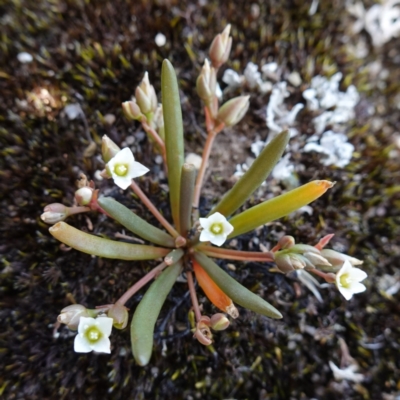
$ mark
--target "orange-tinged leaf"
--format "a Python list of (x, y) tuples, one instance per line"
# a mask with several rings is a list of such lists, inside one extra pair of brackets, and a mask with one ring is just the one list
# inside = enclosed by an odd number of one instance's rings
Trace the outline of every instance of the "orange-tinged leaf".
[(192, 260), (193, 265), (193, 269), (197, 280), (200, 286), (203, 290), (207, 297), (216, 307), (232, 316), (234, 318), (238, 318), (238, 312), (232, 301), (218, 286), (210, 277), (202, 267), (194, 260)]

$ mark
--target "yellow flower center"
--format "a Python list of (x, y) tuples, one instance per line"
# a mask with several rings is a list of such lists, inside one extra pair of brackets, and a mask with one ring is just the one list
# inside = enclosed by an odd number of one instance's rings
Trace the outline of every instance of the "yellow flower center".
[(213, 223), (210, 227), (210, 232), (217, 235), (222, 233), (223, 231), (223, 224), (221, 223)]
[(347, 287), (351, 286), (351, 280), (350, 275), (345, 273), (346, 274), (341, 275), (339, 280), (342, 287), (349, 288)]
[(114, 168), (114, 173), (119, 176), (121, 177), (125, 176), (128, 172), (128, 166), (125, 164), (116, 164)]
[(85, 336), (88, 341), (93, 344), (100, 340), (102, 336), (102, 332), (95, 326), (91, 326), (85, 333)]

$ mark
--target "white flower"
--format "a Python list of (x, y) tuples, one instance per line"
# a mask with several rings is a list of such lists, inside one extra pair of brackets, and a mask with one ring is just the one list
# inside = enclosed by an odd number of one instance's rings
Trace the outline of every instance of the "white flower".
[(111, 175), (116, 185), (123, 189), (127, 189), (130, 184), (132, 179), (143, 175), (149, 171), (149, 169), (139, 163), (135, 161), (132, 151), (128, 148), (123, 148), (109, 161), (107, 165), (107, 169)]
[(228, 235), (233, 231), (233, 227), (221, 213), (217, 212), (206, 218), (201, 218), (199, 219), (201, 227), (203, 228), (200, 235), (200, 241), (205, 242), (209, 241), (217, 246), (221, 246), (226, 240)]
[(340, 293), (344, 296), (346, 300), (350, 300), (353, 296), (353, 294), (360, 293), (366, 290), (365, 284), (359, 283), (362, 281), (368, 276), (363, 270), (354, 267), (349, 260), (345, 260), (342, 267), (336, 275), (336, 284)]
[(81, 353), (85, 353), (93, 351), (106, 353), (110, 353), (110, 343), (109, 336), (110, 336), (113, 324), (113, 319), (107, 317), (91, 318), (81, 317), (79, 323), (77, 336), (75, 337), (74, 348), (75, 352)]

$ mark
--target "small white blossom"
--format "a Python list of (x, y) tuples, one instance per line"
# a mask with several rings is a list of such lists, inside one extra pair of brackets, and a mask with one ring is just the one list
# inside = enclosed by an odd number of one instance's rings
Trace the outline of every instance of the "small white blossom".
[(77, 336), (75, 337), (74, 348), (75, 352), (81, 353), (85, 353), (93, 351), (107, 353), (111, 353), (109, 337), (111, 333), (114, 319), (106, 317), (92, 318), (81, 317), (79, 323)]
[(364, 280), (367, 276), (366, 272), (358, 268), (353, 267), (350, 261), (346, 260), (342, 267), (336, 275), (336, 284), (340, 293), (344, 296), (346, 300), (350, 300), (353, 296), (353, 294), (360, 293), (366, 290), (365, 284), (359, 283)]
[(135, 161), (132, 151), (128, 148), (124, 148), (117, 153), (107, 164), (107, 168), (116, 185), (123, 189), (127, 189), (130, 184), (132, 179), (143, 175), (150, 170), (143, 165)]
[(233, 231), (233, 227), (221, 213), (217, 212), (206, 218), (201, 218), (199, 219), (201, 227), (203, 228), (200, 235), (200, 241), (205, 242), (209, 241), (213, 244), (220, 246), (226, 241), (228, 235)]

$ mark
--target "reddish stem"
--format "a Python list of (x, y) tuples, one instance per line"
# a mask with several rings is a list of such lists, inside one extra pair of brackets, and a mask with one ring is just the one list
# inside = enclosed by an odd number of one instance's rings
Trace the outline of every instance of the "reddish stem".
[(193, 275), (191, 271), (187, 271), (186, 276), (187, 274), (187, 280), (190, 294), (193, 308), (197, 322), (199, 322), (201, 318), (201, 314), (199, 305), (196, 292), (194, 286)]
[(163, 262), (157, 266), (148, 273), (132, 286), (126, 291), (116, 303), (123, 305), (139, 290), (150, 281), (156, 277), (163, 269), (167, 267), (167, 263)]
[(157, 219), (166, 230), (175, 238), (179, 237), (180, 235), (173, 227), (161, 214), (150, 200), (140, 188), (136, 183), (137, 182), (133, 181), (132, 180), (131, 187), (134, 192), (140, 199), (149, 210)]
[(265, 253), (259, 252), (239, 251), (235, 250), (220, 248), (204, 245), (200, 245), (196, 247), (203, 253), (209, 256), (217, 258), (228, 259), (233, 260), (252, 261), (269, 262), (273, 262), (274, 260), (272, 253), (270, 252)]

